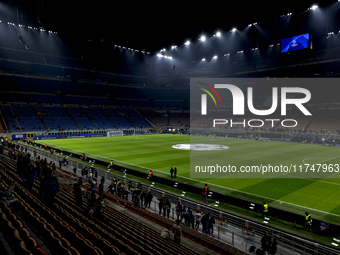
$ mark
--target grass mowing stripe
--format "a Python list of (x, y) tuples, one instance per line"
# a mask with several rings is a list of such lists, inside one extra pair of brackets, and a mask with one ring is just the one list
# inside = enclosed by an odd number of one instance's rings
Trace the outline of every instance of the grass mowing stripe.
[[(241, 139), (215, 137), (215, 139), (204, 137), (193, 139), (183, 135), (148, 135), (146, 136), (87, 138), (41, 141), (43, 143), (53, 144), (71, 149), (76, 152), (100, 159), (109, 161), (113, 159), (119, 164), (146, 172), (151, 168), (161, 177), (170, 177), (169, 170), (171, 166), (177, 166), (179, 177), (191, 184), (200, 186), (207, 182), (213, 190), (227, 194), (231, 194), (251, 201), (260, 202), (264, 199), (283, 209), (287, 208), (298, 213), (307, 209), (313, 209), (326, 219), (327, 212), (334, 218), (339, 213), (340, 203), (334, 196), (340, 196), (340, 179), (329, 178), (325, 179), (302, 178), (296, 174), (289, 179), (210, 179), (191, 179), (189, 170), (190, 152), (173, 149), (172, 144), (189, 143), (191, 139), (198, 143), (219, 144), (229, 146), (229, 150), (217, 152), (195, 152), (197, 159), (206, 162), (209, 157), (211, 162), (220, 157), (225, 157), (227, 163), (238, 165), (267, 163), (274, 164), (297, 164), (325, 162), (330, 163), (340, 163), (338, 158), (340, 153), (339, 148), (306, 144), (256, 141)], [(329, 206), (325, 206), (327, 199), (331, 199)], [(327, 189), (332, 190), (334, 195), (330, 196)], [(315, 197), (313, 204), (308, 197)]]

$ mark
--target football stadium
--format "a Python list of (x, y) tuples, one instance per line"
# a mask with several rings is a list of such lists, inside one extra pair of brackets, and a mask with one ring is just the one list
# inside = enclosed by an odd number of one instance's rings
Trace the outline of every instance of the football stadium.
[[(248, 7), (234, 2), (227, 10), (219, 3), (192, 10), (188, 7), (173, 5), (159, 8), (148, 4), (137, 4), (129, 7), (123, 4), (95, 3), (81, 5), (65, 2), (7, 0), (0, 3), (0, 171), (1, 213), (0, 244), (1, 254), (258, 254), (280, 254), (284, 255), (307, 254), (333, 255), (340, 253), (340, 91), (339, 87), (340, 65), (340, 1), (304, 2), (283, 5), (250, 3)], [(121, 14), (136, 18), (129, 22)]]

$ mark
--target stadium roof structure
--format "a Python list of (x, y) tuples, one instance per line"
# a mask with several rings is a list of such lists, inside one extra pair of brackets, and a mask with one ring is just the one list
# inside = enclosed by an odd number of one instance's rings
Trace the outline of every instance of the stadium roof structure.
[[(44, 47), (49, 54), (80, 59), (90, 69), (117, 73), (140, 74), (151, 76), (156, 83), (171, 85), (177, 77), (184, 78), (196, 76), (228, 77), (232, 76), (281, 77), (300, 77), (320, 75), (335, 76), (339, 73), (337, 67), (340, 63), (340, 49), (339, 45), (340, 35), (340, 2), (336, 0), (329, 0), (318, 3), (312, 1), (253, 1), (225, 3), (216, 2), (188, 4), (172, 2), (166, 3), (131, 3), (119, 2), (113, 4), (107, 1), (89, 2), (68, 1), (64, 0), (56, 1), (38, 0), (34, 1), (14, 0), (5, 0), (0, 5), (0, 30), (14, 33), (12, 38), (16, 43), (21, 42), (20, 49), (41, 54)], [(306, 50), (290, 52), (281, 54), (281, 40), (302, 35), (309, 36)], [(10, 38), (2, 41), (4, 47), (11, 47)], [(50, 33), (57, 34), (53, 43), (47, 41), (51, 39)], [(63, 47), (57, 46), (56, 41), (65, 43)], [(306, 63), (314, 68), (305, 68)], [(42, 38), (38, 32), (45, 32)], [(36, 30), (34, 35), (30, 29)], [(188, 84), (181, 80), (180, 84)], [(41, 37), (38, 41), (37, 36)]]
[[(177, 1), (161, 2), (134, 2), (86, 1), (48, 1), (40, 0), (36, 1), (8, 0), (6, 2), (18, 8), (14, 22), (25, 19), (29, 22), (37, 22), (48, 30), (56, 31), (69, 37), (101, 42), (107, 41), (114, 44), (136, 49), (154, 52), (166, 47), (183, 44), (189, 39), (197, 39), (203, 34), (212, 36), (218, 31), (228, 31), (233, 28), (242, 29), (251, 24), (271, 24), (287, 14), (295, 15), (296, 20), (308, 10), (313, 10), (312, 6), (317, 6), (314, 1), (240, 1), (224, 2), (218, 1), (187, 3)], [(320, 8), (328, 6), (337, 2), (337, 0), (320, 2)], [(29, 18), (25, 17), (25, 12), (30, 14)]]

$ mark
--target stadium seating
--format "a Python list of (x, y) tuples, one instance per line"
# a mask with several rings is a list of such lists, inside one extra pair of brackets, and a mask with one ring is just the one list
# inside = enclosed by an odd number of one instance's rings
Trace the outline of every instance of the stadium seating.
[[(80, 209), (75, 203), (72, 186), (60, 184), (60, 191), (56, 198), (53, 208), (49, 208), (38, 198), (39, 180), (35, 181), (32, 193), (27, 192), (21, 185), (22, 181), (16, 173), (16, 162), (6, 157), (0, 157), (0, 166), (5, 166), (6, 172), (1, 172), (6, 184), (13, 181), (17, 184), (17, 188), (13, 193), (20, 203), (20, 207), (15, 214), (4, 203), (0, 204), (1, 213), (0, 223), (2, 228), (14, 234), (8, 236), (8, 241), (13, 249), (19, 254), (44, 254), (49, 251), (53, 254), (130, 254), (199, 254), (184, 245), (179, 246), (162, 238), (158, 232), (125, 214), (108, 205), (102, 212), (105, 218), (103, 221), (83, 214), (82, 212), (87, 206), (87, 201), (83, 196), (83, 205)], [(187, 227), (182, 226), (183, 236), (221, 254), (246, 254), (237, 250), (231, 253), (232, 247)], [(133, 203), (112, 195), (108, 195), (108, 199), (112, 202), (123, 205), (128, 209), (164, 227), (172, 227), (173, 221), (154, 213), (135, 207)]]

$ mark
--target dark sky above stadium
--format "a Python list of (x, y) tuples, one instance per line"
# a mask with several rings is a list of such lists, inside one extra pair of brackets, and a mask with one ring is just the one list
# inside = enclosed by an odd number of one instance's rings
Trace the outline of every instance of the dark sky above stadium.
[(8, 0), (2, 1), (14, 6), (19, 6), (18, 19), (25, 19), (26, 11), (30, 16), (29, 21), (39, 21), (46, 29), (54, 31), (69, 38), (73, 38), (96, 41), (103, 41), (128, 47), (152, 52), (174, 44), (180, 45), (188, 39), (197, 39), (202, 33), (213, 35), (217, 30), (228, 31), (233, 27), (244, 28), (250, 23), (258, 22), (271, 22), (290, 12), (295, 13), (301, 13), (314, 4), (325, 5), (336, 1), (294, 1), (289, 0), (285, 1), (197, 1), (193, 2), (177, 1), (108, 1), (100, 0), (96, 1), (50, 0)]

